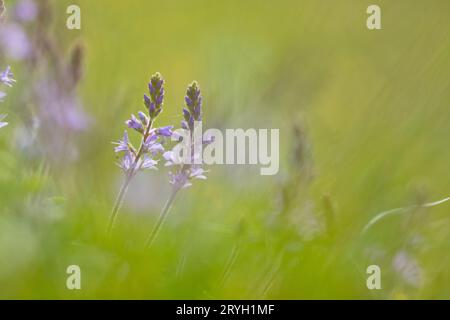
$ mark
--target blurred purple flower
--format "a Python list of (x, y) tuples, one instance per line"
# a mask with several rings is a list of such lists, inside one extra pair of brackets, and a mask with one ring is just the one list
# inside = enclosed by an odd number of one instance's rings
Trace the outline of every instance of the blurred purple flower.
[[(62, 88), (63, 83), (58, 83), (57, 79), (52, 79), (48, 77), (44, 76), (43, 79), (34, 84), (34, 89), (40, 112), (39, 117), (39, 121), (46, 124), (45, 130), (53, 132), (59, 130), (81, 131), (86, 129), (89, 121), (86, 115), (81, 111), (81, 107), (75, 92)], [(53, 128), (48, 127), (52, 123)]]
[(422, 270), (414, 257), (410, 256), (406, 251), (399, 251), (394, 257), (392, 263), (394, 269), (400, 276), (405, 282), (412, 286), (416, 287), (420, 287), (422, 280)]
[(31, 22), (35, 20), (38, 14), (38, 8), (36, 4), (33, 0), (22, 0), (17, 3), (17, 4), (14, 11), (16, 17), (19, 21), (24, 22)]
[(16, 24), (6, 24), (0, 28), (0, 46), (8, 57), (15, 60), (22, 60), (28, 57), (31, 52), (31, 45), (28, 37), (22, 27)]
[(13, 85), (16, 81), (13, 77), (13, 73), (11, 72), (11, 68), (8, 66), (5, 71), (0, 73), (0, 82), (6, 85), (7, 86), (12, 87)]
[[(30, 122), (34, 125), (26, 127), (28, 139), (18, 142), (30, 155), (45, 156), (57, 166), (64, 165), (77, 158), (78, 148), (74, 141), (76, 134), (88, 127), (90, 120), (83, 110), (77, 91), (77, 86), (82, 77), (84, 48), (81, 43), (77, 43), (71, 48), (68, 60), (65, 55), (66, 50), (62, 48), (54, 35), (51, 20), (52, 14), (51, 10), (52, 6), (47, 1), (25, 0), (17, 0), (11, 10), (12, 14), (7, 22), (0, 27), (0, 56), (23, 61), (23, 72), (27, 75), (23, 82), (22, 92), (20, 96), (24, 98), (23, 104), (30, 107), (29, 112), (24, 114), (26, 122)], [(1, 76), (11, 86), (11, 77), (7, 74), (1, 74)]]

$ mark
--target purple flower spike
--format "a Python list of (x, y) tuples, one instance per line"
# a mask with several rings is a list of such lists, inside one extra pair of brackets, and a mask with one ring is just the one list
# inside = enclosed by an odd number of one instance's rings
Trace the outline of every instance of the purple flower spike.
[(194, 119), (193, 120), (189, 119), (187, 119), (186, 114), (186, 113), (183, 109), (183, 111), (186, 121), (189, 121), (190, 123), (194, 121), (201, 121), (202, 111), (202, 99), (200, 91), (200, 89), (197, 82), (194, 81), (188, 88), (186, 94), (185, 100), (187, 108), (189, 111), (190, 115), (192, 115)]
[[(166, 161), (166, 166), (173, 166), (178, 167), (170, 173), (170, 183), (174, 186), (175, 190), (188, 187), (191, 185), (190, 181), (194, 179), (206, 179), (205, 172), (199, 162), (201, 163), (201, 155), (195, 153), (190, 155), (190, 159), (180, 159), (179, 154), (174, 150), (177, 146), (171, 151), (164, 152), (164, 158)], [(199, 85), (195, 81), (190, 85), (189, 85), (185, 96), (186, 108), (183, 108), (183, 115), (184, 119), (181, 123), (182, 128), (190, 131), (192, 140), (194, 127), (194, 121), (201, 121), (202, 113), (202, 100)], [(203, 141), (204, 144), (208, 144), (214, 141), (212, 137)]]
[(157, 73), (152, 76), (148, 85), (150, 97), (144, 98), (146, 105), (149, 110), (149, 114), (151, 119), (155, 119), (161, 112), (164, 99), (164, 86), (163, 88), (164, 81), (159, 73)]

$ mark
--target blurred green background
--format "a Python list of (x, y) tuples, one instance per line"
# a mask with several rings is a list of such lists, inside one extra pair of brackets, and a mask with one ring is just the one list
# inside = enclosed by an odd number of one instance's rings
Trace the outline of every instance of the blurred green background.
[[(15, 124), (14, 108), (27, 73), (17, 73), (18, 84), (11, 92), (12, 98), (0, 107), (8, 109), (10, 125), (0, 131), (0, 299), (33, 298), (232, 299), (387, 299), (450, 299), (450, 202), (430, 208), (419, 208), (385, 218), (364, 234), (361, 229), (378, 213), (390, 209), (434, 201), (450, 196), (450, 151), (448, 140), (450, 133), (450, 2), (446, 0), (420, 1), (317, 1), (309, 0), (275, 1), (154, 1), (54, 0), (55, 32), (66, 46), (81, 39), (86, 47), (85, 73), (80, 92), (85, 109), (92, 121), (90, 128), (77, 139), (78, 161), (52, 166), (44, 159), (30, 161), (12, 142)], [(159, 70), (166, 81), (165, 111), (159, 124), (179, 124), (185, 89), (190, 80), (199, 81), (204, 97), (204, 128), (280, 128), (281, 168), (277, 176), (259, 176), (259, 166), (211, 166), (207, 181), (199, 181), (179, 196), (153, 248), (144, 250), (145, 239), (152, 228), (170, 190), (165, 169), (142, 174), (133, 181), (111, 238), (105, 236), (106, 222), (123, 177), (116, 161), (111, 142), (121, 138), (128, 115), (143, 109), (141, 100), (150, 75)], [(81, 7), (82, 31), (70, 31), (65, 28), (66, 7), (75, 2)], [(366, 28), (366, 6), (377, 3), (382, 9), (382, 30), (370, 31)], [(72, 264), (81, 266), (82, 290), (66, 290), (66, 267)], [(368, 290), (366, 268), (375, 263), (382, 271), (382, 290)]]

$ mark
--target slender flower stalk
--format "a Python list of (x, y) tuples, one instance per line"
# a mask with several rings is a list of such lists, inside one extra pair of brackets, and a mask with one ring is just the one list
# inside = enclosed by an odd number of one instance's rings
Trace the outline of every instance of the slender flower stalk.
[(174, 187), (159, 217), (157, 222), (147, 240), (146, 245), (147, 247), (151, 247), (167, 217), (169, 213), (174, 201), (177, 194), (178, 194), (178, 190)]
[[(151, 247), (158, 235), (169, 213), (175, 199), (179, 191), (192, 185), (191, 181), (195, 179), (206, 179), (205, 172), (202, 167), (197, 161), (200, 155), (196, 154), (194, 131), (195, 123), (202, 121), (202, 98), (200, 89), (197, 82), (194, 82), (188, 87), (185, 98), (185, 108), (183, 108), (183, 115), (184, 119), (181, 123), (182, 129), (188, 133), (185, 136), (189, 137), (190, 141), (179, 141), (186, 144), (190, 150), (190, 156), (187, 160), (180, 157), (176, 149), (179, 145), (177, 144), (173, 150), (165, 152), (163, 156), (166, 161), (166, 166), (174, 166), (176, 169), (169, 173), (169, 181), (172, 186), (172, 191), (159, 217), (157, 222), (149, 236), (146, 243), (146, 247)], [(203, 143), (207, 143), (205, 140)]]
[[(0, 72), (0, 84), (6, 85), (6, 86), (10, 87), (16, 82), (13, 78), (13, 75), (9, 66), (8, 66), (4, 72)], [(3, 19), (3, 15), (6, 10), (5, 8), (4, 1), (0, 0), (0, 23), (1, 23)], [(5, 119), (6, 115), (0, 114), (0, 128), (2, 128), (8, 125), (8, 123), (3, 121)], [(1, 103), (6, 96), (6, 93), (2, 91), (0, 91), (0, 101)]]
[(144, 104), (147, 110), (147, 113), (140, 111), (137, 117), (131, 114), (131, 118), (125, 122), (129, 129), (133, 129), (141, 135), (141, 140), (139, 148), (135, 148), (129, 140), (127, 130), (124, 134), (123, 139), (115, 143), (115, 152), (123, 155), (118, 165), (124, 170), (125, 178), (114, 205), (109, 220), (107, 232), (110, 233), (114, 227), (116, 219), (131, 181), (138, 172), (145, 169), (156, 169), (157, 161), (153, 159), (160, 153), (164, 153), (164, 149), (160, 141), (160, 137), (165, 136), (172, 136), (172, 126), (157, 128), (153, 128), (153, 124), (162, 111), (164, 96), (164, 81), (159, 73), (157, 73), (151, 77), (148, 87), (149, 89), (149, 95), (144, 95)]

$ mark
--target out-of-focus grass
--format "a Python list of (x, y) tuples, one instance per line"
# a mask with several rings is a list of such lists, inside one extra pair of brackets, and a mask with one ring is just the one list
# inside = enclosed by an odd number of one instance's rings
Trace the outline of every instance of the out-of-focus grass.
[[(82, 9), (82, 32), (59, 30), (64, 42), (83, 37), (87, 50), (86, 73), (82, 90), (85, 106), (94, 121), (90, 130), (80, 139), (80, 160), (58, 171), (43, 163), (30, 163), (8, 142), (14, 125), (0, 131), (0, 298), (448, 298), (450, 233), (449, 204), (385, 219), (363, 236), (360, 230), (378, 211), (446, 197), (450, 194), (448, 138), (450, 110), (450, 5), (448, 1), (377, 1), (382, 10), (383, 31), (370, 31), (365, 28), (366, 10), (371, 1), (342, 1), (338, 3), (311, 1), (172, 1), (159, 2), (140, 0), (122, 2), (77, 0)], [(281, 164), (279, 176), (262, 177), (254, 167), (214, 166), (205, 181), (198, 182), (179, 197), (153, 249), (144, 250), (144, 242), (169, 192), (164, 170), (145, 174), (133, 183), (112, 238), (105, 236), (106, 221), (121, 179), (110, 142), (121, 137), (126, 116), (140, 108), (149, 75), (159, 70), (166, 79), (166, 100), (162, 125), (179, 121), (185, 86), (193, 79), (199, 80), (205, 99), (205, 127), (231, 128), (240, 127), (281, 128)], [(310, 164), (299, 169), (299, 160), (291, 162), (294, 144), (291, 127), (299, 122), (306, 137), (305, 157)], [(65, 286), (67, 265), (78, 264), (82, 271), (82, 291), (68, 291)], [(377, 263), (382, 269), (382, 291), (366, 289), (366, 266)], [(400, 251), (408, 253), (407, 270), (396, 270), (393, 262)], [(288, 203), (279, 202), (282, 185), (292, 192)], [(58, 1), (61, 24), (68, 1)], [(20, 95), (20, 83), (11, 94)], [(407, 281), (416, 274), (419, 281)], [(7, 107), (14, 114), (14, 104)]]

